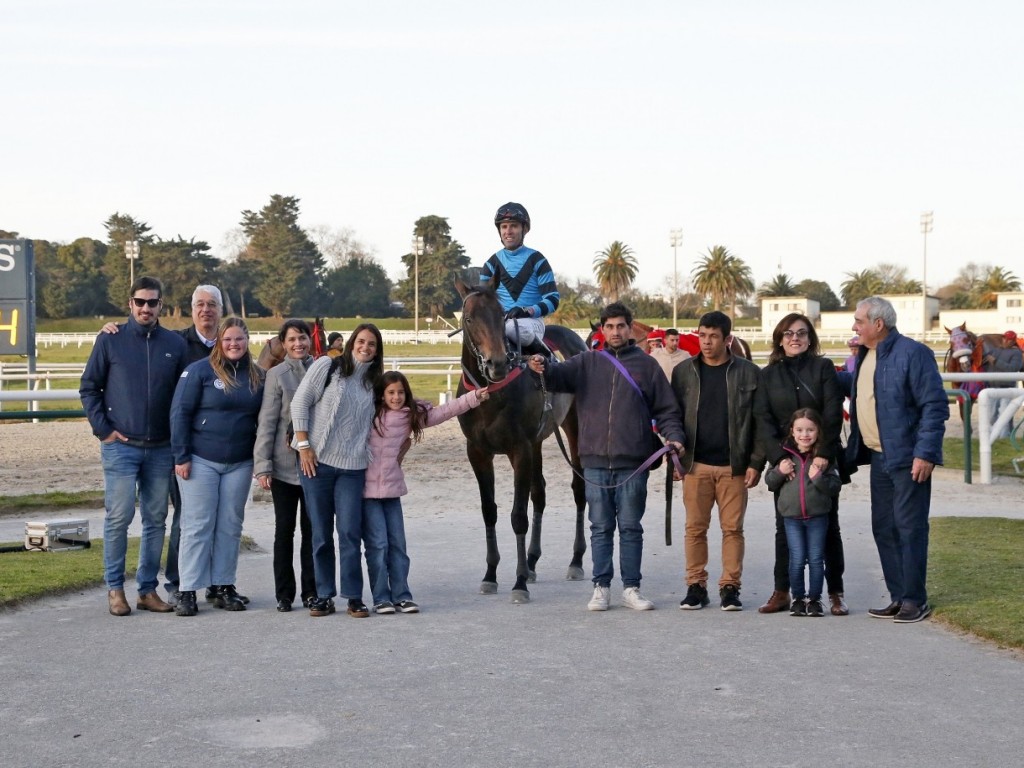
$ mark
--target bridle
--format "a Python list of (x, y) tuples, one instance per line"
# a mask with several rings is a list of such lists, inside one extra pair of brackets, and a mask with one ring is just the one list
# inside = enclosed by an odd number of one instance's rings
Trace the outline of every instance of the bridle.
[(513, 349), (508, 340), (503, 327), (499, 330), (503, 343), (503, 347), (509, 372), (504, 378), (498, 381), (491, 379), (487, 372), (487, 361), (472, 336), (465, 328), (466, 316), (466, 304), (473, 295), (484, 295), (481, 290), (472, 290), (463, 298), (463, 313), (459, 331), (463, 333), (464, 342), (470, 353), (475, 360), (478, 372), (486, 381), (482, 385), (464, 363), (462, 366), (463, 380), (467, 390), (478, 389), (484, 386), (488, 387), (489, 392), (493, 393), (505, 387), (521, 375), (523, 368), (521, 347), (518, 343), (518, 323), (516, 323), (517, 339), (517, 349)]

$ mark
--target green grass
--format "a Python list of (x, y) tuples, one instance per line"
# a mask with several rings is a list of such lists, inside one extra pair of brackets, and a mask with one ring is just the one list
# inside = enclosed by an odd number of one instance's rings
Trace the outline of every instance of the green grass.
[[(89, 549), (49, 552), (25, 551), (0, 553), (0, 609), (14, 607), (29, 600), (95, 587), (103, 584), (103, 539), (93, 538)], [(129, 537), (126, 561), (126, 579), (133, 577), (137, 569), (139, 546), (139, 538)], [(262, 551), (250, 536), (243, 535), (240, 544), (241, 551)], [(13, 546), (22, 546), (23, 542), (0, 543), (0, 547)], [(162, 558), (166, 554), (166, 546)]]
[(930, 601), (935, 605), (935, 617), (956, 628), (1009, 648), (1024, 649), (1024, 557), (1024, 521), (1001, 518), (935, 518), (931, 522), (928, 577)]
[[(1011, 461), (1022, 456), (1022, 452), (1013, 447), (1008, 438), (997, 440), (992, 447), (992, 475), (1020, 477), (1016, 472)], [(960, 438), (945, 438), (943, 444), (944, 467), (951, 469), (964, 470), (964, 440)], [(977, 439), (972, 439), (972, 466), (975, 471), (980, 471), (980, 460), (979, 443)]]
[(0, 514), (11, 514), (23, 512), (41, 511), (74, 508), (98, 508), (103, 507), (104, 491), (74, 491), (70, 492), (58, 491), (54, 492), (21, 495), (17, 496), (0, 496)]
[[(23, 602), (45, 596), (61, 594), (93, 587), (103, 582), (103, 541), (94, 539), (89, 549), (49, 552), (26, 551), (0, 553), (0, 607), (5, 608), (15, 606)], [(138, 560), (139, 538), (130, 538), (128, 542), (128, 553), (126, 557), (126, 577), (134, 576)]]

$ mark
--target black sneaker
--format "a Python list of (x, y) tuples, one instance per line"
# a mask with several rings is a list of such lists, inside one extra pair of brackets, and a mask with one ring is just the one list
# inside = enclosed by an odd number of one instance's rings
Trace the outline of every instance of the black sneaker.
[(877, 618), (894, 618), (900, 611), (902, 606), (902, 602), (894, 601), (884, 608), (878, 609), (873, 608), (868, 610), (869, 617)]
[(800, 617), (804, 617), (808, 615), (807, 605), (804, 598), (794, 598), (791, 605), (789, 613), (791, 616)]
[(213, 603), (216, 608), (223, 609), (229, 611), (242, 611), (246, 610), (245, 604), (235, 589), (234, 585), (225, 585), (217, 588)]
[(742, 611), (742, 604), (739, 598), (739, 589), (732, 585), (726, 585), (720, 589), (721, 606), (721, 610), (726, 611)]
[(824, 608), (820, 598), (817, 599), (813, 598), (808, 600), (806, 612), (809, 617), (824, 617)]
[(195, 591), (183, 591), (178, 593), (179, 599), (174, 609), (177, 616), (195, 616), (198, 612), (196, 600), (196, 595)]
[(418, 613), (420, 609), (417, 603), (411, 600), (403, 600), (396, 604), (397, 610), (402, 613)]
[(335, 608), (334, 601), (329, 598), (309, 598), (309, 613), (311, 617), (322, 617), (335, 613)]
[(909, 601), (904, 601), (897, 615), (892, 620), (896, 623), (915, 623), (921, 621), (929, 616), (932, 610), (928, 603), (926, 602), (919, 606)]
[(205, 600), (210, 603), (214, 602), (217, 596), (219, 585), (212, 585), (206, 588), (205, 596)]
[(708, 595), (707, 589), (698, 583), (694, 583), (689, 585), (686, 597), (681, 602), (679, 607), (683, 610), (699, 610), (708, 605), (710, 601)]

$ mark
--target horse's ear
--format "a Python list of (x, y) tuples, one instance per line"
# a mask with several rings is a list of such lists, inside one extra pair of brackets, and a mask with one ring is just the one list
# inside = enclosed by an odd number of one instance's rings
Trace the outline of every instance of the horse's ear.
[(462, 299), (465, 299), (466, 295), (471, 291), (470, 287), (460, 278), (456, 278), (454, 282), (454, 286), (456, 290)]
[(596, 332), (600, 327), (600, 323), (590, 322), (590, 326), (592, 330), (592, 331)]
[(487, 286), (489, 290), (496, 292), (500, 286), (500, 281), (499, 277), (496, 272), (492, 277)]

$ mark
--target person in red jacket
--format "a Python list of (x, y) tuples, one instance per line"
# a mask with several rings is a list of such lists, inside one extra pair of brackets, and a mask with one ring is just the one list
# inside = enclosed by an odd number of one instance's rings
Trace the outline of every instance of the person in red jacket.
[(407, 378), (398, 371), (386, 371), (376, 382), (374, 388), (375, 415), (369, 435), (370, 463), (367, 469), (364, 492), (362, 529), (374, 611), (379, 614), (414, 613), (419, 611), (408, 587), (410, 560), (407, 553), (401, 497), (407, 490), (401, 463), (409, 444), (420, 439), (425, 428), (436, 425), (476, 407), (490, 397), (487, 388), (473, 390), (436, 408), (424, 401), (415, 401)]

